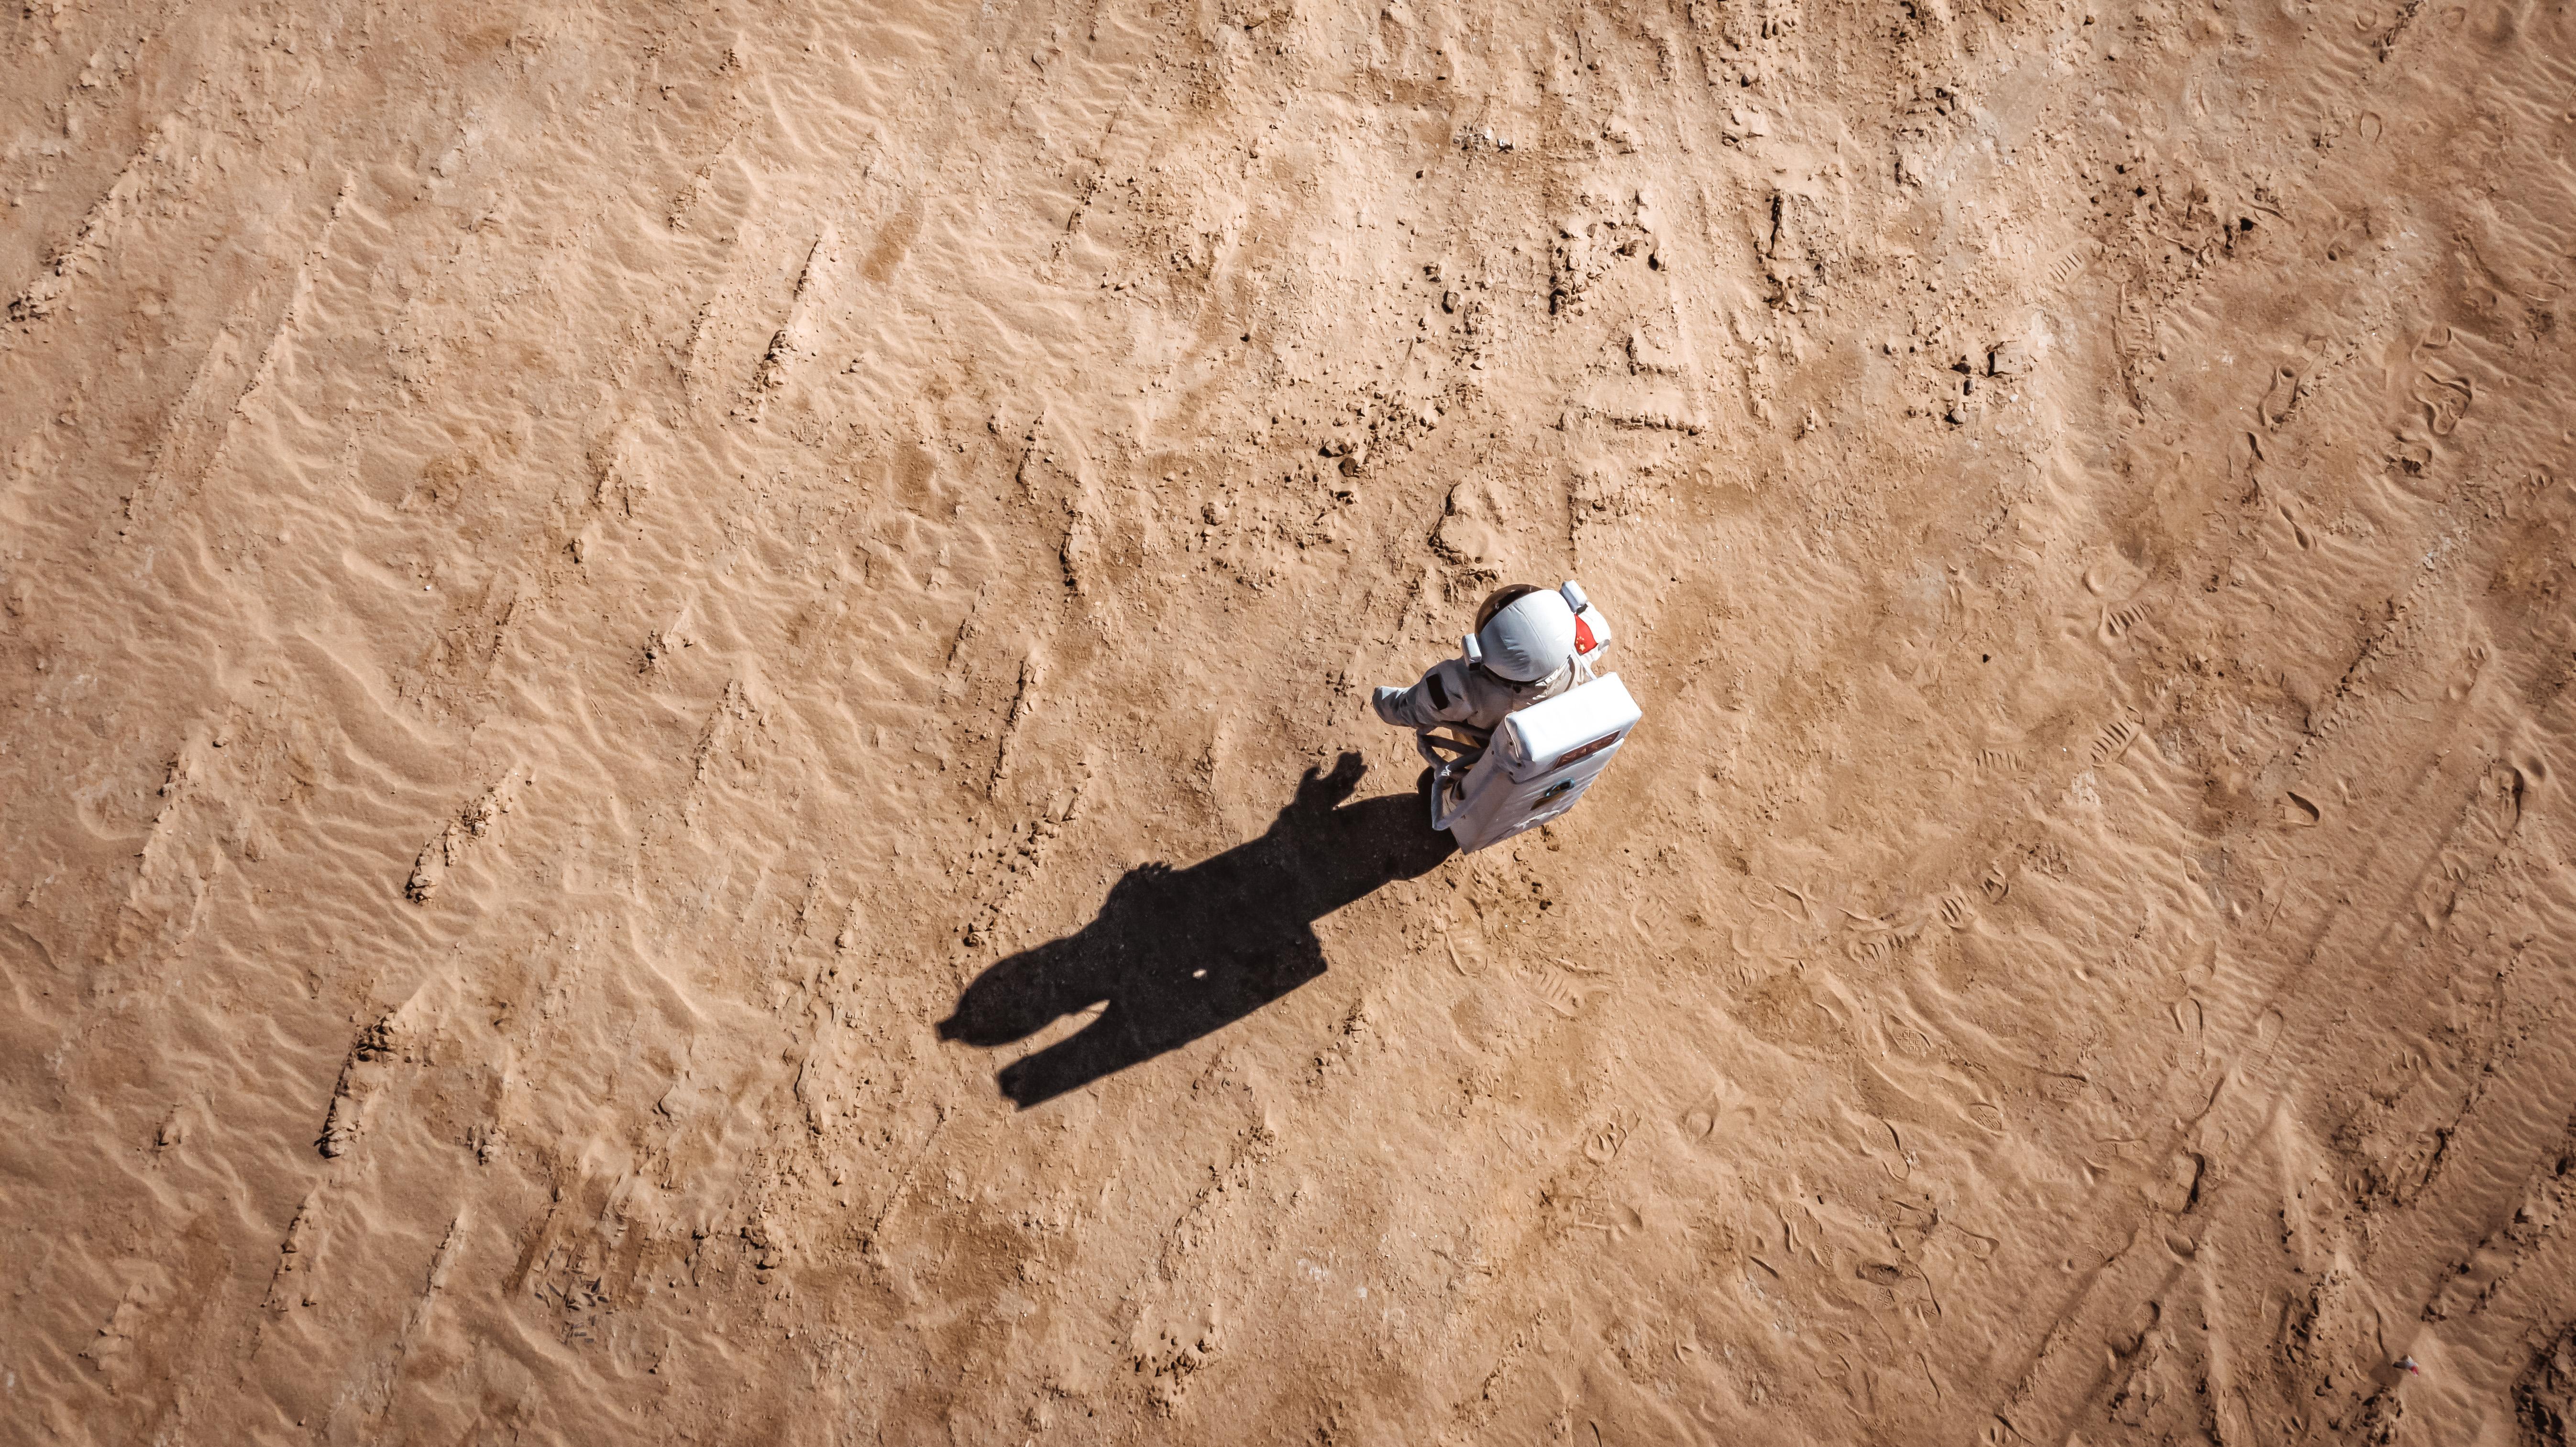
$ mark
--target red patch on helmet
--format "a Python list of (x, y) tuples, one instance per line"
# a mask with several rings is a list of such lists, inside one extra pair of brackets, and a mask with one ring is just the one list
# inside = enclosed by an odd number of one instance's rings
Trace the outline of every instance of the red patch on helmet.
[(1579, 653), (1588, 653), (1594, 650), (1597, 645), (1595, 636), (1589, 627), (1588, 622), (1579, 615), (1577, 616), (1576, 641)]

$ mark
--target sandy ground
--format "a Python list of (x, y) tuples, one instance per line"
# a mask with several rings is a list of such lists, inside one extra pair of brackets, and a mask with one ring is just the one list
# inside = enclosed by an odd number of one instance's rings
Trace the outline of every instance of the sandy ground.
[[(1473, 4), (1220, 0), (853, 7), (27, 5), (0, 19), (0, 1284), (0, 1437), (85, 1442), (2565, 1443), (2576, 1408), (2576, 699), (2575, 18), (2550, 0)], [(1423, 826), (1412, 749), (1365, 701), (1444, 655), (1487, 588), (1576, 576), (1610, 614), (1646, 724), (1562, 826), (1468, 857)]]

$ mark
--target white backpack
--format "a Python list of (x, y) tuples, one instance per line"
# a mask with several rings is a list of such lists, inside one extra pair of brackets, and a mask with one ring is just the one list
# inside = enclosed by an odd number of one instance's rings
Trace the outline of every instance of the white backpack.
[[(1641, 718), (1642, 713), (1615, 673), (1596, 676), (1557, 696), (1508, 715), (1482, 747), (1418, 732), (1418, 748), (1433, 767), (1430, 808), (1432, 827), (1449, 831), (1463, 853), (1482, 849), (1561, 816), (1588, 790)], [(1611, 636), (1607, 621), (1570, 579), (1559, 590), (1578, 617), (1578, 670), (1584, 673), (1605, 652)]]

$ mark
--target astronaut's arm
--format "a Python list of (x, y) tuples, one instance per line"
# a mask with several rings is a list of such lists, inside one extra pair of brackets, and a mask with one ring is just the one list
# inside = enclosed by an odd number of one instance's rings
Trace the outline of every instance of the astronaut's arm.
[(1473, 711), (1464, 661), (1452, 657), (1430, 668), (1411, 689), (1378, 688), (1373, 701), (1378, 717), (1392, 725), (1420, 730), (1467, 719)]

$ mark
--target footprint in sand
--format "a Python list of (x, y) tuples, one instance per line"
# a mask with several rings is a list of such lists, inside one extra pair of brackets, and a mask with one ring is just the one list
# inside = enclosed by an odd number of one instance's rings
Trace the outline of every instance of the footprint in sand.
[(2400, 436), (2394, 438), (2388, 452), (2388, 460), (2402, 476), (2419, 478), (2425, 475), (2432, 465), (2433, 452), (2426, 444)]
[[(2251, 431), (2240, 431), (2234, 435), (2228, 449), (2228, 477), (2250, 476), (2255, 464), (2266, 460), (2258, 434)], [(2260, 484), (2257, 480), (2247, 495), (2249, 501), (2259, 495)]]
[(2091, 748), (2091, 760), (2096, 767), (2105, 766), (2120, 759), (2143, 731), (2141, 725), (2134, 720), (2123, 718), (2106, 725), (2097, 736)]
[(2099, 243), (2088, 239), (2072, 248), (2051, 264), (2046, 277), (2051, 285), (2063, 285), (2078, 275), (2099, 255), (2101, 248)]
[(2520, 822), (2532, 793), (2547, 777), (2546, 766), (2535, 757), (2511, 762), (2500, 762), (2493, 766), (2489, 775), (2499, 833), (2509, 833)]
[(1628, 1128), (1614, 1118), (1596, 1129), (1586, 1140), (1582, 1150), (1585, 1158), (1597, 1165), (1607, 1165), (1618, 1156), (1628, 1137)]
[(1581, 992), (1572, 982), (1551, 976), (1542, 978), (1538, 985), (1538, 991), (1544, 1004), (1553, 1011), (1568, 1019), (1574, 1018), (1579, 1014), (1582, 997)]
[(2415, 399), (2425, 410), (2428, 427), (2435, 437), (2447, 437), (2457, 429), (2475, 398), (2473, 385), (2467, 378), (2426, 371), (2423, 379), (2432, 386), (2428, 389), (2418, 388)]
[(2104, 611), (2098, 630), (2099, 639), (2106, 644), (2117, 641), (2145, 621), (2149, 615), (2149, 609), (2144, 602), (2134, 602), (2118, 608)]
[(1603, 1220), (1583, 1220), (1578, 1223), (1586, 1228), (1603, 1231), (1614, 1240), (1623, 1240), (1643, 1230), (1644, 1216), (1633, 1207), (1623, 1203), (1612, 1203), (1603, 1213)]
[(1593, 977), (1604, 972), (1580, 969), (1567, 960), (1558, 959), (1559, 970), (1550, 970), (1542, 966), (1536, 969), (1535, 988), (1544, 1004), (1566, 1018), (1577, 1017), (1588, 995), (1610, 989), (1607, 984)]
[(2489, 650), (2482, 644), (2472, 646), (2465, 654), (2461, 668), (2446, 689), (2446, 697), (2450, 702), (2457, 703), (2465, 701), (2473, 690), (2489, 656)]
[(1855, 963), (1876, 964), (1893, 957), (1903, 946), (1907, 937), (1895, 931), (1878, 931), (1856, 938), (1846, 947), (1846, 953)]
[[(2435, 437), (2446, 437), (2456, 429), (2475, 398), (2473, 382), (2443, 364), (2427, 362), (2426, 354), (2447, 349), (2455, 338), (2449, 326), (2438, 324), (2427, 328), (2410, 349), (2410, 360), (2418, 370), (2421, 381), (2412, 395), (2425, 410), (2428, 427)], [(2430, 384), (2429, 394), (2423, 384)]]
[(2299, 399), (2298, 374), (2294, 368), (2285, 365), (2276, 367), (2272, 383), (2257, 408), (2258, 420), (2265, 431), (2277, 431), (2295, 409)]
[(1710, 1096), (1684, 1110), (1676, 1121), (1685, 1139), (1694, 1144), (1715, 1146), (1758, 1117), (1758, 1113), (1746, 1105), (1743, 1093), (1731, 1083), (1721, 1082)]

